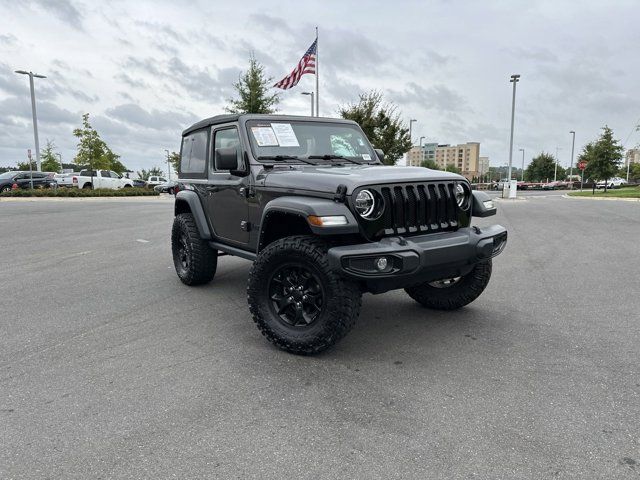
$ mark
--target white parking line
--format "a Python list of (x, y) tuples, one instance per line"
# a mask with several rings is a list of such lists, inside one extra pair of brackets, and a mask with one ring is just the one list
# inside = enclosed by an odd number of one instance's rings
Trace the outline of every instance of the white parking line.
[(149, 243), (149, 241), (144, 239), (136, 239), (137, 242), (144, 243)]

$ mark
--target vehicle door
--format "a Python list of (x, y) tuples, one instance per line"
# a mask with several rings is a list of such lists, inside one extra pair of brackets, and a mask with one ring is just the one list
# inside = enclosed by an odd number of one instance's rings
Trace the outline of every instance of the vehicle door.
[(106, 170), (100, 170), (99, 173), (100, 178), (98, 180), (98, 188), (116, 189), (115, 180), (111, 178), (110, 172)]
[(110, 176), (112, 180), (114, 187), (115, 188), (123, 188), (125, 183), (125, 182), (121, 176), (117, 173), (113, 171), (110, 171)]
[(249, 183), (249, 177), (239, 177), (234, 175), (229, 171), (221, 171), (216, 168), (215, 159), (217, 149), (236, 148), (239, 165), (242, 165), (242, 147), (237, 125), (233, 124), (214, 127), (211, 133), (208, 174), (207, 193), (205, 207), (216, 237), (245, 247), (249, 241), (248, 207), (247, 198)]

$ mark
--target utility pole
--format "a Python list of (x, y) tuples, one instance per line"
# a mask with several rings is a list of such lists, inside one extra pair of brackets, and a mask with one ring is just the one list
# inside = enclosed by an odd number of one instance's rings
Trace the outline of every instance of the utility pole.
[(417, 122), (417, 119), (410, 119), (409, 124), (409, 132), (411, 144), (412, 148), (413, 146), (412, 133), (412, 124), (415, 122)]
[(170, 154), (168, 150), (166, 148), (165, 150), (167, 157), (168, 178), (168, 180), (171, 180), (170, 160)]
[[(513, 74), (510, 78), (510, 83), (513, 83), (512, 103), (511, 120), (510, 138), (509, 157), (508, 178), (509, 186), (509, 198), (515, 198), (516, 194), (516, 191), (511, 192), (512, 158), (513, 160), (513, 144), (514, 128), (515, 108), (516, 88), (516, 84), (518, 83), (520, 76), (519, 74)], [(503, 197), (504, 195), (504, 187), (503, 189)]]
[(522, 166), (521, 181), (524, 182), (524, 170), (525, 154), (525, 150), (521, 148), (521, 149), (518, 150), (522, 152)]
[(572, 142), (570, 166), (570, 180), (571, 190), (573, 187), (573, 180), (572, 176), (573, 170), (574, 156), (575, 136), (575, 131), (568, 132), (572, 134)]
[(561, 148), (560, 147), (556, 147), (556, 153), (554, 169), (554, 183), (557, 179), (557, 175), (558, 157), (558, 152)]
[(36, 157), (37, 171), (41, 171), (41, 165), (39, 143), (37, 124), (37, 117), (35, 100), (34, 83), (33, 78), (46, 78), (46, 76), (31, 72), (30, 70), (29, 72), (22, 70), (16, 70), (15, 73), (27, 75), (29, 76), (30, 88), (31, 101), (32, 107), (32, 113), (34, 133), (34, 137), (36, 153)]

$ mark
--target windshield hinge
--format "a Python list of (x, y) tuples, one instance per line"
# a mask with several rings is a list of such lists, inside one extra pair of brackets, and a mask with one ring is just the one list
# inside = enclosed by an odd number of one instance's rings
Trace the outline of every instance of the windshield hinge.
[(334, 196), (334, 201), (337, 202), (343, 203), (345, 202), (347, 189), (346, 185), (342, 184), (340, 184), (337, 188), (336, 192)]

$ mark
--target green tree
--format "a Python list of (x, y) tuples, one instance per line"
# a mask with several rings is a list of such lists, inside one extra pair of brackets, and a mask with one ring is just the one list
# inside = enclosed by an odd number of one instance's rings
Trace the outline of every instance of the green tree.
[(180, 153), (176, 152), (171, 152), (169, 155), (169, 161), (175, 172), (179, 172), (180, 170), (180, 164), (181, 158)]
[(452, 164), (450, 164), (446, 166), (446, 171), (453, 173), (460, 174), (462, 173), (462, 170)]
[(61, 170), (61, 164), (55, 151), (55, 146), (54, 142), (47, 139), (46, 145), (41, 154), (41, 165), (42, 171), (49, 172), (54, 172), (59, 173)]
[(112, 170), (120, 174), (128, 170), (119, 160), (120, 156), (114, 153), (101, 138), (97, 131), (91, 125), (89, 121), (89, 113), (83, 115), (83, 127), (74, 129), (73, 133), (79, 140), (77, 147), (77, 152), (74, 158), (74, 164), (81, 166), (88, 166), (92, 169), (99, 169)]
[(136, 172), (139, 178), (145, 181), (147, 181), (148, 180), (150, 176), (163, 176), (164, 174), (162, 170), (158, 167), (154, 167), (148, 170), (142, 169), (141, 170)]
[(233, 85), (240, 99), (229, 99), (230, 104), (225, 110), (230, 113), (247, 113), (270, 114), (276, 111), (275, 106), (279, 103), (279, 98), (278, 94), (269, 94), (268, 91), (274, 78), (264, 76), (264, 67), (251, 55), (249, 61), (249, 68), (245, 73), (240, 75), (238, 82)]
[(411, 147), (411, 140), (409, 136), (409, 129), (403, 125), (397, 107), (393, 104), (384, 102), (382, 94), (376, 91), (372, 91), (360, 95), (358, 104), (350, 104), (340, 108), (339, 113), (343, 118), (352, 120), (358, 123), (374, 147), (383, 150), (385, 154), (384, 163), (388, 165), (394, 165)]
[(426, 168), (437, 170), (439, 169), (436, 163), (432, 160), (431, 160), (428, 159), (421, 162), (420, 166)]
[[(629, 178), (630, 180), (639, 181), (640, 179), (640, 163), (633, 163), (629, 165)], [(625, 176), (622, 178), (626, 178), (626, 172), (625, 170)]]
[(607, 189), (606, 183), (611, 177), (615, 176), (623, 157), (624, 148), (619, 144), (618, 140), (613, 138), (613, 132), (606, 124), (602, 129), (602, 133), (596, 141), (588, 144), (584, 148), (579, 159), (588, 162), (585, 171), (585, 175), (595, 181), (601, 180), (605, 181), (605, 193)]
[(554, 156), (545, 152), (541, 152), (539, 155), (532, 159), (532, 160), (525, 171), (525, 180), (537, 182), (551, 180), (555, 177), (558, 179), (564, 179), (566, 176), (566, 170), (558, 164), (556, 167), (556, 160)]
[[(18, 162), (17, 165), (17, 170), (24, 171), (29, 171), (30, 169), (29, 163), (28, 161), (26, 162)], [(37, 162), (32, 160), (31, 163), (31, 168), (33, 171), (37, 171)]]

